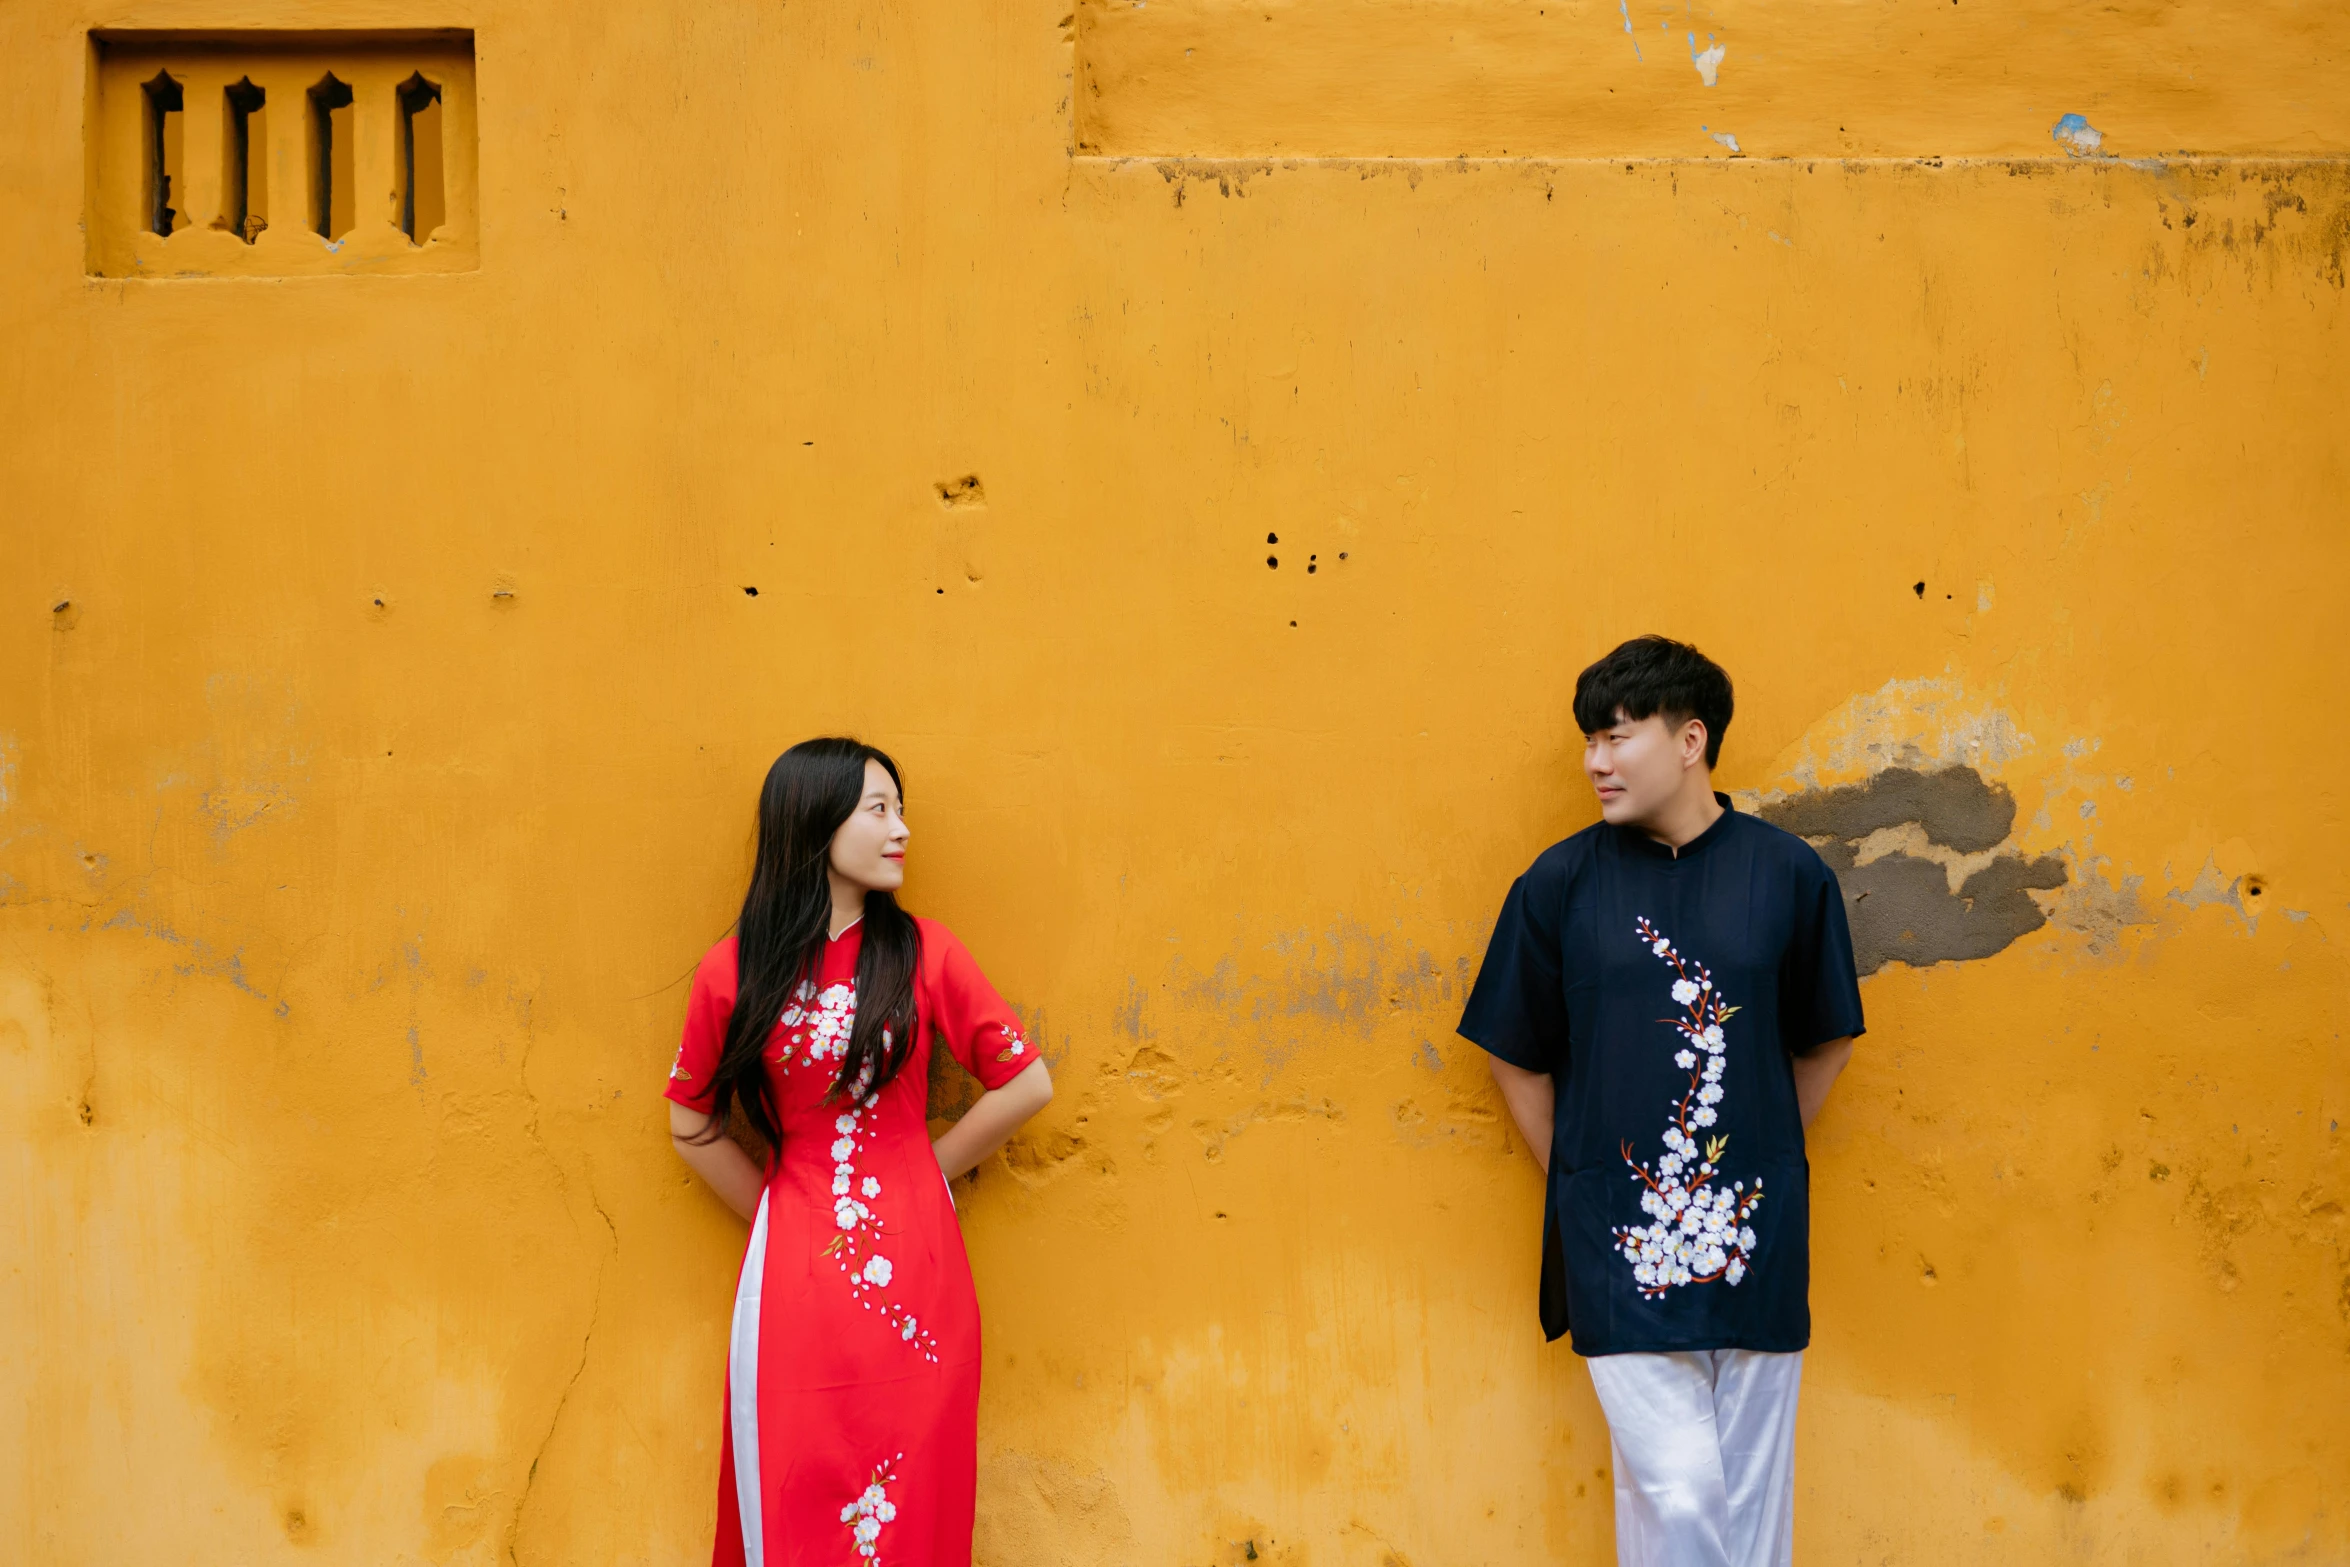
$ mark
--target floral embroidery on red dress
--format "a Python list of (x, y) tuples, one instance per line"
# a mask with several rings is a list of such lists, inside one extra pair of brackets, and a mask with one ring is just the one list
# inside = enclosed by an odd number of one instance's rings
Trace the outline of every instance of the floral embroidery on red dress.
[(999, 1063), (1013, 1062), (1030, 1053), (1032, 1046), (1010, 1025), (997, 1024), (1007, 1042), (1005, 1046), (994, 1058)]
[(1685, 1015), (1669, 1020), (1682, 1041), (1674, 1063), (1690, 1076), (1663, 1135), (1665, 1150), (1652, 1169), (1633, 1157), (1629, 1141), (1622, 1146), (1622, 1156), (1645, 1187), (1640, 1206), (1653, 1220), (1646, 1226), (1615, 1226), (1618, 1250), (1630, 1261), (1642, 1296), (1659, 1299), (1672, 1287), (1723, 1281), (1735, 1287), (1750, 1269), (1758, 1237), (1748, 1221), (1763, 1199), (1761, 1178), (1720, 1187), (1713, 1184), (1728, 1136), (1697, 1137), (1718, 1120), (1726, 1046), (1723, 1026), (1740, 1008), (1726, 1005), (1705, 966), (1681, 955), (1645, 916), (1636, 921), (1639, 940), (1676, 971), (1670, 994)]
[[(870, 1082), (870, 1069), (858, 1082), (849, 1106), (834, 1119), (832, 1196), (837, 1234), (825, 1249), (848, 1279), (852, 1293), (869, 1310), (878, 1310), (901, 1341), (919, 1347), (927, 1361), (938, 1362), (937, 1343), (932, 1334), (886, 1292), (894, 1274), (893, 1262), (874, 1247), (889, 1233), (873, 1205), (882, 1195), (882, 1181), (857, 1169), (856, 1156), (865, 1119), (875, 1108), (862, 1097)], [(803, 981), (780, 1018), (788, 1037), (774, 1059), (788, 1070), (802, 1063), (833, 1072), (846, 1053), (855, 1014), (854, 985), (836, 982), (819, 993), (812, 982)]]
[(895, 1482), (894, 1465), (905, 1456), (901, 1452), (874, 1468), (867, 1487), (856, 1499), (841, 1510), (840, 1521), (850, 1525), (857, 1555), (879, 1567), (879, 1538), (883, 1527), (895, 1520), (897, 1508), (887, 1495), (887, 1487)]

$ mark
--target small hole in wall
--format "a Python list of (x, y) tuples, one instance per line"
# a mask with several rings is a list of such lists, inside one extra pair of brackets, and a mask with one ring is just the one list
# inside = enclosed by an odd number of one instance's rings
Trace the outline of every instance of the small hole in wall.
[(1339, 557), (1338, 558), (1342, 561), (1349, 559), (1348, 552), (1340, 552)]
[(1913, 591), (1919, 599), (1924, 597), (1926, 585), (1922, 580), (1913, 584)]
[(2264, 882), (2257, 876), (2245, 877), (2244, 888), (2244, 897), (2249, 900), (2257, 900), (2263, 896), (2266, 890)]
[(1310, 554), (1307, 569), (1307, 574), (1313, 574), (1318, 570), (1317, 565), (1318, 557)]
[(1278, 565), (1278, 557), (1275, 555), (1268, 555), (1266, 562), (1269, 568), (1277, 569)]
[(1278, 544), (1278, 534), (1270, 531), (1267, 536), (1267, 544)]
[(182, 111), (185, 99), (182, 85), (166, 72), (161, 72), (143, 85), (146, 128), (145, 184), (147, 229), (165, 237), (188, 224), (184, 213), (172, 205), (184, 186)]
[(758, 596), (760, 590), (755, 586), (745, 586), (742, 590), (745, 596), (754, 598)]

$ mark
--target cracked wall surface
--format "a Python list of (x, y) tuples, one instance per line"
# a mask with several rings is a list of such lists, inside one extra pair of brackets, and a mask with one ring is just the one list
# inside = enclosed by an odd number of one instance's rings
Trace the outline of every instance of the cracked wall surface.
[[(958, 1193), (986, 1323), (978, 1556), (983, 1564), (1599, 1564), (1609, 1559), (1608, 1443), (1583, 1370), (1534, 1321), (1540, 1189), (1475, 1053), (1451, 1029), (1510, 877), (1593, 815), (1567, 710), (1576, 670), (1633, 632), (1691, 637), (1739, 683), (1720, 786), (1815, 842), (1846, 883), (1872, 1028), (1812, 1138), (1816, 1344), (1807, 1365), (1796, 1529), (1804, 1561), (2306, 1561), (2347, 1557), (2350, 1388), (2342, 782), (2333, 631), (2350, 584), (2339, 418), (2350, 219), (2331, 11), (2068, 10), (2065, 46), (1979, 18), (1727, 7), (1670, 31), (1636, 8), (1455, 6), (1467, 54), (1395, 47), (1437, 12), (1387, 7), (1360, 50), (1433, 73), (1314, 121), (1323, 55), (1284, 99), (1185, 96), (1362, 8), (907, 6), (653, 7), (501, 0), (478, 12), (479, 270), (442, 276), (112, 281), (85, 272), (86, 7), (36, 0), (0, 10), (0, 473), (0, 1132), (9, 1151), (0, 1386), (0, 1560), (561, 1566), (698, 1560), (714, 1507), (725, 1318), (743, 1234), (673, 1158), (659, 1098), (695, 960), (733, 917), (761, 770), (793, 738), (856, 729), (905, 763), (914, 828), (909, 904), (955, 928), (1031, 1025), (1061, 1085), (1051, 1110)], [(1576, 157), (1357, 157), (1369, 119), (1488, 130), (1516, 111)], [(150, 0), (141, 27), (413, 25), (390, 9)], [(1226, 130), (1306, 121), (1320, 148), (1150, 141), (1151, 162), (1072, 153), (1087, 123), (1134, 140), (1199, 109)], [(1950, 107), (1892, 87), (1989, 71), (2037, 107), (1968, 98), (1981, 143), (1920, 144)], [(1157, 74), (1102, 120), (1076, 109), (1092, 47)], [(1474, 72), (1488, 23), (1524, 30), (1511, 75)], [(1494, 88), (1552, 72), (1627, 110)], [(1762, 131), (1716, 112), (1739, 95), (1788, 107)]]

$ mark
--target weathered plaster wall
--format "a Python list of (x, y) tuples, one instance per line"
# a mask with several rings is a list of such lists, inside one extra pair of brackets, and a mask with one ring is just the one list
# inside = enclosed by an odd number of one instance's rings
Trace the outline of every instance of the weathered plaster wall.
[[(984, 1562), (1431, 1564), (1607, 1560), (1606, 1438), (1580, 1367), (1533, 1323), (1537, 1183), (1452, 1020), (1507, 878), (1589, 814), (1565, 701), (1575, 669), (1618, 637), (1652, 627), (1701, 640), (1742, 682), (1724, 781), (1817, 838), (1869, 897), (1871, 1034), (1815, 1136), (1817, 1341), (1805, 1388), (1799, 1538), (1806, 1561), (2331, 1561), (2349, 1554), (2350, 1230), (2344, 1229), (2343, 678), (2346, 173), (2337, 16), (2323, 8), (2077, 7), (1966, 35), (2032, 87), (2008, 142), (1921, 145), (1886, 76), (1932, 85), (1941, 7), (1820, 8), (1797, 50), (1779, 12), (1627, 12), (1657, 76), (1639, 120), (1534, 146), (1591, 158), (1377, 161), (1368, 154), (1514, 147), (1365, 143), (1331, 83), (1262, 140), (1239, 72), (1182, 101), (1198, 140), (1161, 139), (1100, 9), (972, 4), (550, 5), (38, 0), (0, 10), (0, 560), (0, 1095), (8, 1154), (0, 1397), (0, 1555), (31, 1562), (678, 1562), (703, 1549), (713, 1497), (722, 1318), (740, 1234), (669, 1155), (657, 1097), (693, 960), (730, 917), (759, 769), (790, 738), (853, 727), (907, 762), (917, 831), (912, 901), (958, 928), (1049, 1042), (1062, 1097), (966, 1202), (989, 1335), (980, 1534)], [(479, 270), (448, 275), (116, 282), (83, 272), (88, 27), (470, 25), (477, 35)], [(1787, 159), (1727, 159), (1708, 98), (1777, 52)], [(1563, 80), (1628, 41), (1614, 7), (1537, 7)], [(1953, 157), (1848, 160), (1804, 118), (1862, 83), (1859, 149)], [(1074, 137), (1123, 123), (1126, 151), (1247, 155), (1209, 164), (1071, 156)], [(1473, 71), (1417, 127), (1487, 124)], [(1427, 13), (1401, 6), (1362, 42), (1398, 59)], [(1722, 38), (1714, 88), (1665, 40)], [(1234, 18), (1159, 0), (1134, 15), (1216, 30)]]

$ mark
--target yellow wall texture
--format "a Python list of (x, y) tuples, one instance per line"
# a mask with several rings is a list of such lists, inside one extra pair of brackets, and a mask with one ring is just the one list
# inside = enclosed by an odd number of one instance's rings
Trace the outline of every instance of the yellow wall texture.
[[(736, 1226), (669, 1153), (658, 1099), (693, 962), (731, 918), (760, 769), (788, 741), (847, 728), (903, 759), (916, 829), (910, 903), (957, 928), (1047, 1041), (1061, 1096), (965, 1202), (988, 1335), (978, 1551), (983, 1562), (1432, 1567), (1609, 1560), (1606, 1436), (1581, 1366), (1534, 1322), (1538, 1181), (1452, 1021), (1508, 878), (1591, 814), (1566, 699), (1579, 666), (1646, 629), (1697, 639), (1741, 682), (1722, 777), (1757, 803), (1963, 763), (2017, 802), (2005, 854), (2061, 861), (2042, 924), (1993, 954), (1872, 974), (1869, 1036), (1815, 1133), (1815, 1343), (1804, 1393), (1797, 1548), (1805, 1562), (2326, 1561), (2350, 1556), (2350, 1228), (2345, 1228), (2344, 505), (2347, 21), (2327, 6), (1378, 4), (758, 3), (29, 0), (0, 9), (0, 1086), (7, 1168), (0, 1338), (0, 1558), (35, 1563), (680, 1563), (707, 1550)], [(473, 28), (478, 86), (478, 268), (408, 276), (94, 278), (84, 143), (95, 28)], [(1890, 824), (1850, 854), (1951, 860), (1926, 825)]]

